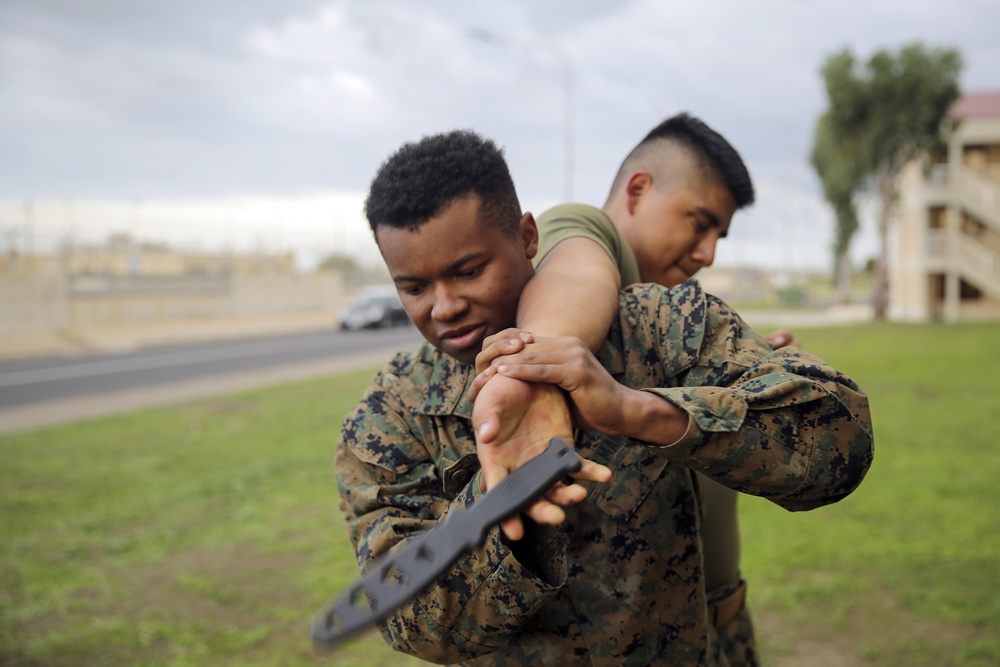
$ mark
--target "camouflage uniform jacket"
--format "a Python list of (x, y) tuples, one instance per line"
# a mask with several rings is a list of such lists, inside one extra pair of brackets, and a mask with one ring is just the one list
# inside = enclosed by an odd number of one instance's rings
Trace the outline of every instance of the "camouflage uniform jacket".
[[(726, 665), (708, 625), (698, 527), (698, 489), (690, 470), (700, 471), (735, 489), (766, 498), (790, 510), (806, 510), (841, 500), (861, 482), (873, 458), (873, 440), (867, 399), (854, 382), (819, 359), (796, 348), (770, 349), (724, 304), (690, 282), (669, 290), (645, 283), (622, 291), (620, 315), (598, 357), (616, 380), (632, 388), (653, 391), (690, 413), (689, 432), (667, 448), (582, 430), (575, 444), (582, 455), (607, 464), (613, 471), (612, 481), (592, 487), (585, 502), (568, 509), (566, 523), (558, 528), (536, 526), (524, 540), (509, 546), (497, 529), (432, 586), (396, 612), (379, 628), (392, 647), (430, 661), (493, 665)], [(398, 354), (374, 379), (359, 405), (345, 420), (334, 466), (351, 537), (362, 571), (374, 559), (434, 525), (453, 507), (464, 507), (480, 495), (468, 389), (474, 370), (425, 344), (415, 351)]]

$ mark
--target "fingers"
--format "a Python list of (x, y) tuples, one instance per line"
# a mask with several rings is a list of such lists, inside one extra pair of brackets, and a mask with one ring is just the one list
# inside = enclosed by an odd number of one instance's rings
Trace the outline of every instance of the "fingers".
[(470, 388), (469, 395), (471, 400), (475, 401), (486, 382), (497, 373), (493, 363), (496, 359), (522, 351), (527, 343), (533, 342), (532, 334), (515, 330), (507, 330), (489, 337), (484, 342), (484, 349), (476, 356), (476, 368), (477, 374)]
[[(514, 330), (508, 330), (485, 339), (483, 351), (477, 355), (476, 364), (477, 374), (470, 387), (469, 396), (474, 403), (486, 385), (502, 368), (504, 374), (515, 379), (561, 385), (568, 370), (561, 367), (567, 364), (581, 361), (581, 356), (586, 356), (586, 351), (578, 340), (572, 338), (550, 339), (537, 339), (531, 334)], [(534, 367), (533, 371), (524, 370), (528, 366)], [(512, 332), (516, 338), (509, 337)]]
[[(547, 498), (537, 500), (524, 510), (524, 514), (537, 524), (544, 525), (551, 525), (556, 526), (562, 524), (566, 518), (565, 510)], [(516, 541), (523, 538), (524, 530), (522, 519), (518, 515), (505, 520), (501, 524), (501, 529), (508, 539)], [(581, 498), (580, 493), (585, 497), (585, 490), (577, 485), (570, 486), (559, 485), (563, 488), (549, 492), (567, 504), (573, 504), (568, 501), (572, 498)], [(574, 491), (573, 487), (578, 487)]]
[(525, 342), (531, 342), (534, 336), (529, 332), (524, 331), (514, 327), (510, 327), (488, 337), (484, 339), (483, 346), (484, 351), (488, 347), (495, 344), (500, 341), (507, 340), (520, 339)]
[(491, 365), (497, 369), (516, 366), (548, 366), (552, 367), (565, 366), (580, 366), (593, 356), (584, 346), (575, 339), (565, 337), (554, 339), (541, 339), (524, 345), (523, 349), (510, 353), (497, 356), (491, 360)]
[(587, 459), (583, 459), (583, 464), (580, 471), (572, 474), (573, 478), (579, 481), (586, 481), (600, 483), (610, 481), (612, 474), (611, 470), (607, 467)]
[(481, 373), (489, 367), (493, 360), (500, 356), (515, 353), (523, 349), (525, 345), (533, 341), (533, 336), (529, 333), (514, 329), (507, 329), (484, 339), (482, 351), (476, 356), (476, 373)]
[[(566, 515), (559, 505), (568, 505), (578, 503), (586, 497), (586, 491), (582, 486), (575, 484), (569, 486), (559, 483), (547, 492), (546, 496), (535, 501), (524, 510), (524, 514), (537, 523), (545, 525), (560, 525), (565, 521)], [(501, 522), (500, 529), (507, 538), (514, 541), (522, 539), (524, 534), (524, 526), (520, 515), (515, 515)]]
[(564, 507), (581, 502), (586, 498), (587, 492), (585, 488), (579, 484), (568, 484), (558, 483), (547, 492), (544, 498), (553, 504)]
[[(541, 498), (537, 500), (524, 510), (524, 514), (537, 524), (559, 526), (566, 520), (566, 513), (562, 508), (582, 502), (587, 496), (587, 489), (579, 484), (569, 484), (558, 483)], [(586, 460), (584, 466), (574, 477), (579, 480), (598, 481), (609, 481), (611, 474), (610, 468)], [(515, 541), (522, 539), (524, 534), (523, 522), (519, 515), (503, 520), (500, 527), (505, 536), (509, 539)]]
[(510, 472), (504, 465), (488, 465), (484, 464), (481, 469), (480, 484), (482, 492), (487, 492), (501, 482)]
[(497, 367), (497, 374), (515, 379), (529, 382), (562, 385), (563, 379), (562, 366), (554, 364), (506, 364)]
[(566, 516), (565, 511), (557, 505), (549, 501), (540, 499), (528, 507), (525, 513), (532, 520), (541, 525), (551, 525), (555, 526), (564, 523)]
[(777, 349), (791, 345), (799, 346), (799, 343), (791, 332), (783, 329), (779, 329), (764, 337), (771, 345), (773, 349)]
[(519, 515), (516, 515), (501, 522), (500, 528), (503, 533), (509, 540), (516, 541), (522, 539), (524, 535), (524, 529), (522, 521)]

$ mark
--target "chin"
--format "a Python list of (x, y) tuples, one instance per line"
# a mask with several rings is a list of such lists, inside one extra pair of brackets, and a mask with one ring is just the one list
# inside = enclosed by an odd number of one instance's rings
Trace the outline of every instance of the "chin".
[(695, 274), (693, 273), (690, 274), (683, 270), (679, 270), (675, 275), (677, 276), (671, 286), (677, 286), (695, 278)]
[(470, 364), (474, 364), (478, 351), (474, 352), (464, 351), (452, 351), (447, 353), (461, 363)]

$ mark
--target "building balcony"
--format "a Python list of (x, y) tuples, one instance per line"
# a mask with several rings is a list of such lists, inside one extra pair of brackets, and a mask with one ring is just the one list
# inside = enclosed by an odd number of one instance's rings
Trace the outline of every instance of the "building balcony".
[(965, 166), (939, 164), (932, 167), (926, 183), (924, 200), (927, 207), (940, 207), (953, 206), (961, 208), (995, 229), (1000, 230), (1000, 184), (992, 179), (989, 175), (995, 172), (1000, 176), (1000, 165), (988, 165), (982, 168), (973, 169)]

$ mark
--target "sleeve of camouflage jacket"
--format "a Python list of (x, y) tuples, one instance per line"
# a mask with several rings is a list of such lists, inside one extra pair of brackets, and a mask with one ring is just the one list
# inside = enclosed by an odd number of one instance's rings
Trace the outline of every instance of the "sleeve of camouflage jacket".
[(631, 317), (632, 336), (649, 338), (636, 344), (639, 349), (657, 349), (673, 386), (647, 389), (678, 405), (691, 416), (688, 432), (675, 444), (657, 449), (663, 455), (739, 491), (765, 497), (790, 510), (806, 510), (841, 500), (859, 485), (873, 460), (873, 435), (868, 398), (855, 382), (817, 357), (795, 346), (773, 350), (728, 306), (690, 282), (667, 292), (639, 285), (623, 293), (622, 319)]
[[(452, 509), (465, 506), (479, 496), (478, 473), (463, 487), (446, 492), (438, 439), (448, 439), (440, 420), (407, 411), (398, 396), (384, 386), (399, 380), (378, 374), (357, 408), (345, 419), (335, 461), (335, 471), (350, 535), (363, 573), (379, 557), (405, 545), (407, 541), (434, 527)], [(504, 645), (545, 600), (554, 595), (566, 581), (565, 540), (555, 532), (526, 550), (535, 558), (518, 560), (495, 527), (488, 535), (484, 546), (465, 556), (425, 591), (379, 625), (383, 635), (392, 648), (434, 662), (454, 662), (484, 654)], [(545, 564), (530, 569), (521, 561)]]

